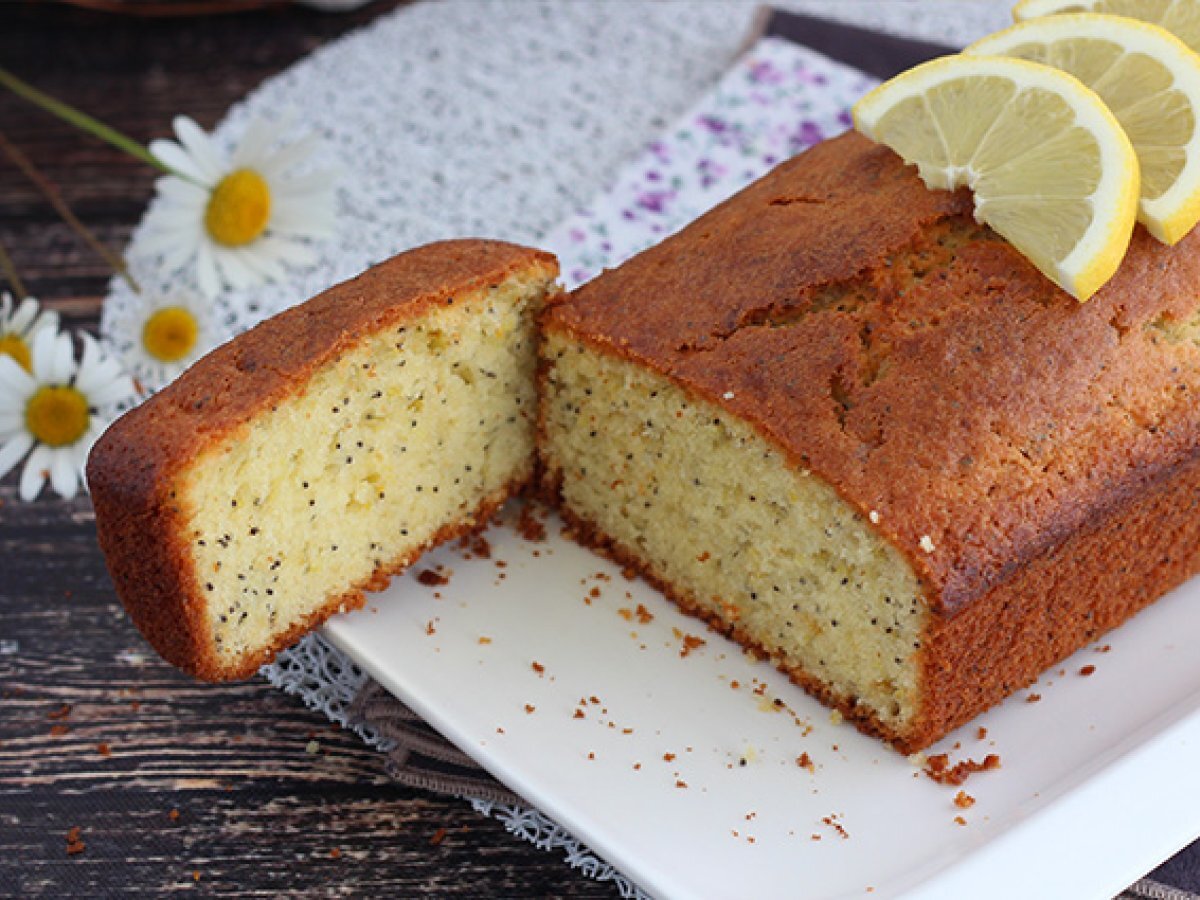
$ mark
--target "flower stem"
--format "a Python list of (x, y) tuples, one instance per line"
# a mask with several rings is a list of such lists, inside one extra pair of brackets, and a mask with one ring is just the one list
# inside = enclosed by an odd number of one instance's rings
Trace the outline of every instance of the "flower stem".
[(16, 268), (2, 243), (0, 243), (0, 271), (9, 282), (13, 289), (13, 291), (18, 302), (27, 296), (25, 287), (17, 272)]
[(39, 189), (53, 206), (63, 220), (118, 274), (127, 282), (134, 293), (140, 293), (140, 288), (129, 272), (122, 260), (105, 247), (73, 213), (62, 198), (55, 186), (38, 171), (24, 154), (16, 147), (0, 131), (0, 148), (10, 159)]
[(47, 95), (0, 67), (0, 85), (51, 114), (149, 164), (167, 174), (178, 175), (180, 174), (159, 160), (142, 145), (86, 114)]

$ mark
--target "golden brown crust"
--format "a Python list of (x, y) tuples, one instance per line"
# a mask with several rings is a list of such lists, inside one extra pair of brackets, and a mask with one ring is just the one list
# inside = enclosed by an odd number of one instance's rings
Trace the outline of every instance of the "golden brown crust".
[(922, 748), (1014, 692), (1034, 682), (1041, 672), (1116, 627), (1200, 570), (1200, 448), (1188, 460), (1160, 476), (1159, 480), (1015, 573), (1013, 577), (952, 617), (936, 617), (924, 642), (921, 679), (923, 703), (920, 715), (898, 746), (906, 752)]
[(967, 194), (927, 190), (890, 150), (848, 133), (795, 158), (663, 243), (585, 285), (545, 315), (544, 327), (649, 368), (750, 423), (799, 465), (826, 479), (857, 511), (878, 513), (878, 530), (910, 561), (936, 611), (952, 615), (1146, 489), (1200, 443), (1200, 350), (1191, 340), (1169, 341), (1165, 330), (1200, 310), (1200, 233), (1168, 249), (1138, 229), (1120, 273), (1087, 304), (1080, 305), (1046, 279), (1009, 245), (972, 221)]
[[(99, 538), (116, 590), (139, 629), (166, 659), (197, 676), (213, 680), (247, 675), (270, 654), (233, 670), (217, 660), (204, 637), (204, 608), (185, 541), (180, 539), (182, 514), (172, 487), (176, 474), (201, 452), (304, 386), (315, 371), (376, 331), (416, 317), (437, 305), (454, 303), (456, 297), (493, 285), (522, 270), (539, 270), (549, 278), (558, 272), (556, 260), (544, 252), (495, 241), (462, 240), (442, 242), (411, 250), (266, 321), (204, 357), (168, 387), (115, 422), (92, 449), (87, 469)], [(310, 622), (293, 630), (289, 640), (322, 621), (344, 601), (332, 599)], [(410, 561), (404, 559), (387, 568), (397, 571)]]

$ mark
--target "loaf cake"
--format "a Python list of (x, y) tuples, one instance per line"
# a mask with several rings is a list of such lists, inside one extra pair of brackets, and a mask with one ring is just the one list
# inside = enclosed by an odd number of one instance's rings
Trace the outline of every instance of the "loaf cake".
[(903, 752), (918, 751), (1014, 691), (1200, 569), (1200, 238), (1194, 232), (1171, 250), (1138, 229), (1119, 275), (1084, 306), (1056, 287), (995, 233), (974, 221), (967, 192), (930, 191), (891, 151), (851, 132), (796, 157), (661, 244), (585, 285), (543, 315), (539, 412), (540, 487), (583, 540), (639, 571), (686, 610), (771, 660), (809, 691)]
[(554, 288), (557, 266), (549, 254), (497, 242), (464, 240), (433, 244), (403, 254), (254, 328), (204, 358), (167, 388), (116, 422), (93, 449), (87, 469), (100, 543), (118, 593), (139, 629), (168, 661), (205, 680), (246, 677), (282, 647), (335, 612), (362, 604), (362, 591), (381, 588), (425, 549), (480, 525), (507, 497), (530, 481), (533, 471), (536, 316)]

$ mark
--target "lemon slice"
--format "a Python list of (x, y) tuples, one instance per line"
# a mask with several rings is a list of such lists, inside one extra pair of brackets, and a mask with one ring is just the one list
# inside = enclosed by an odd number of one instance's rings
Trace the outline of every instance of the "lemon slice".
[(857, 130), (895, 150), (906, 162), (915, 163), (927, 187), (949, 189), (967, 185), (974, 191), (975, 219), (990, 225), (1049, 278), (1081, 301), (1087, 299), (1115, 273), (1127, 249), (1136, 215), (1139, 186), (1138, 162), (1127, 135), (1099, 97), (1074, 77), (1048, 66), (1006, 57), (958, 55), (930, 61), (891, 79), (862, 98), (852, 109)]
[(1020, 22), (1038, 17), (1068, 13), (1091, 12), (1118, 15), (1149, 22), (1161, 26), (1179, 38), (1192, 49), (1200, 52), (1200, 0), (1022, 0), (1013, 9), (1014, 20)]
[(1011, 56), (1051, 65), (1075, 76), (1099, 95), (1124, 128), (1139, 158), (1141, 181), (1138, 218), (1158, 240), (1174, 245), (1200, 220), (1200, 58), (1177, 38), (1158, 26), (1124, 17), (1094, 14), (1070, 14), (1026, 21), (981, 40), (967, 48), (964, 53)]

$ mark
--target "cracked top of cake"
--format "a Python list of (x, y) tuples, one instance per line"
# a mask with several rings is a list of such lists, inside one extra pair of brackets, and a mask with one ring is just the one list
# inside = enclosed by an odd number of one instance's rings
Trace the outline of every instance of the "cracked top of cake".
[(1070, 535), (1095, 524), (1192, 458), (1200, 440), (1200, 238), (1194, 232), (1172, 249), (1157, 243), (1138, 227), (1121, 271), (1088, 304), (1080, 304), (1045, 278), (999, 236), (973, 221), (968, 194), (931, 191), (890, 150), (850, 132), (792, 159), (671, 238), (580, 288), (546, 315), (546, 325), (649, 367), (753, 424), (800, 466), (826, 479), (909, 558), (935, 609), (950, 614)]

